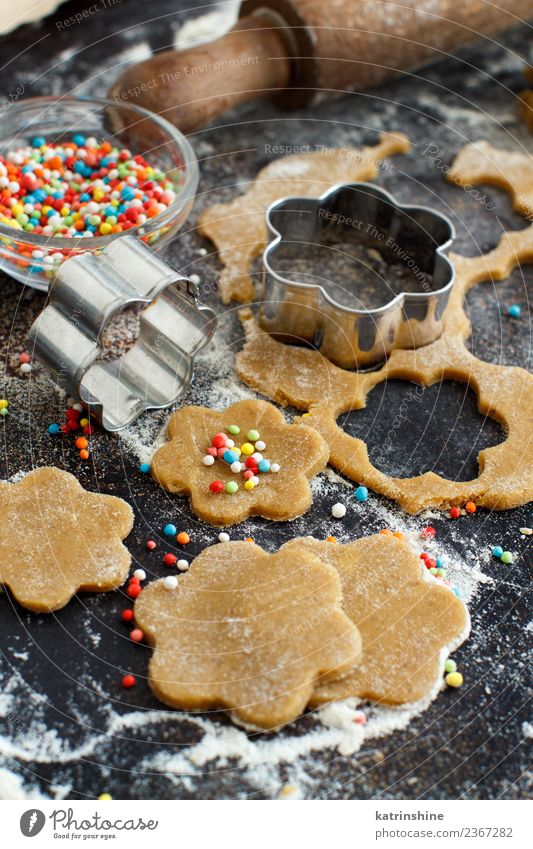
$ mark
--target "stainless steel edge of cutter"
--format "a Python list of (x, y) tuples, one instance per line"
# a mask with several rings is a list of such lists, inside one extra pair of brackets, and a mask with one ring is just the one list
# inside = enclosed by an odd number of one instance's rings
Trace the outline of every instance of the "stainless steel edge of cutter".
[[(455, 278), (454, 266), (444, 254), (455, 237), (454, 225), (446, 216), (428, 207), (400, 204), (388, 192), (373, 184), (358, 182), (335, 185), (318, 198), (300, 197), (285, 197), (270, 205), (266, 212), (266, 223), (272, 239), (263, 252), (264, 285), (259, 310), (259, 323), (268, 332), (287, 341), (296, 340), (309, 343), (336, 364), (346, 368), (359, 367), (382, 361), (395, 348), (414, 348), (426, 345), (438, 338), (442, 331), (442, 318)], [(358, 309), (340, 304), (328, 290), (327, 283), (306, 280), (296, 271), (289, 276), (276, 270), (276, 261), (283, 243), (299, 244), (303, 253), (310, 245), (325, 244), (341, 242), (367, 245), (383, 253), (386, 262), (404, 262), (411, 268), (417, 269), (423, 282), (419, 291), (400, 292), (378, 308)], [(349, 282), (350, 291), (357, 292), (357, 271)]]
[[(117, 238), (98, 255), (85, 253), (68, 259), (59, 267), (51, 284), (49, 302), (32, 326), (29, 335), (35, 356), (47, 366), (56, 382), (71, 395), (83, 403), (107, 431), (117, 431), (129, 424), (143, 411), (168, 407), (184, 393), (190, 384), (194, 355), (210, 341), (216, 327), (216, 316), (212, 310), (199, 302), (196, 286), (133, 236)], [(133, 346), (117, 360), (102, 360), (104, 349), (102, 339), (107, 323), (120, 311), (132, 304), (145, 304), (140, 316), (140, 332)]]

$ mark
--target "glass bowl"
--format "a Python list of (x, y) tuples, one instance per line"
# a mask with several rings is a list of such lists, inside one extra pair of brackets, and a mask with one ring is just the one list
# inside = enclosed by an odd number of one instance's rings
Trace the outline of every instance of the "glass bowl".
[(113, 241), (125, 235), (135, 235), (157, 252), (175, 236), (189, 215), (198, 185), (198, 165), (193, 149), (181, 132), (164, 119), (144, 109), (127, 103), (80, 97), (36, 97), (21, 101), (4, 112), (0, 128), (0, 153), (5, 156), (9, 150), (27, 144), (35, 136), (43, 136), (47, 142), (60, 142), (69, 140), (77, 133), (109, 141), (130, 150), (133, 155), (142, 155), (173, 182), (177, 196), (167, 209), (142, 224), (119, 233), (91, 238), (81, 237), (52, 237), (17, 229), (0, 222), (0, 269), (28, 286), (46, 291), (56, 268), (68, 257), (82, 253), (98, 253)]

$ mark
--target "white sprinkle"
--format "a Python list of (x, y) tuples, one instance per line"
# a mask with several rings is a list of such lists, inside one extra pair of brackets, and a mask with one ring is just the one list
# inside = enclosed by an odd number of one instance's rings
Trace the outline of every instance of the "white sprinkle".
[(32, 367), (30, 363), (24, 363), (20, 365), (20, 371), (25, 374), (30, 373), (32, 369)]
[(249, 478), (250, 482), (252, 482), (256, 487), (259, 483), (259, 477), (255, 476), (253, 476)]
[(178, 586), (178, 579), (174, 576), (168, 576), (163, 579), (163, 582), (166, 589), (173, 590), (177, 588)]
[(177, 568), (181, 571), (187, 571), (189, 568), (189, 562), (185, 559), (179, 559), (176, 564)]
[(252, 454), (252, 458), (258, 462), (259, 462), (263, 459), (263, 455), (259, 452), (254, 452), (254, 454)]
[(230, 439), (227, 439), (226, 442), (226, 448), (231, 449), (233, 448), (235, 444), (234, 440)]
[(234, 473), (240, 473), (242, 469), (240, 461), (234, 461), (230, 466), (231, 471)]
[(218, 538), (219, 542), (224, 543), (229, 542), (230, 540), (230, 535), (225, 532), (221, 532), (218, 536)]
[(200, 284), (201, 280), (200, 276), (197, 274), (191, 274), (190, 276), (190, 280), (193, 284), (197, 285)]
[(142, 569), (138, 569), (134, 571), (134, 577), (138, 578), (140, 581), (144, 581), (146, 578), (146, 572)]
[(259, 451), (264, 451), (266, 448), (266, 444), (264, 441), (260, 440), (255, 443), (255, 448)]
[(197, 254), (200, 256), (206, 256), (207, 254), (207, 249), (205, 248), (201, 248), (197, 250)]
[(533, 529), (528, 527), (524, 527), (519, 529), (520, 533), (524, 535), (529, 535), (533, 534)]
[(76, 403), (72, 405), (72, 407), (73, 409), (81, 413), (83, 411), (83, 407), (80, 403)]
[(270, 467), (270, 471), (274, 473), (276, 473), (280, 471), (280, 465), (277, 463), (272, 463)]
[(203, 458), (203, 464), (206, 466), (212, 466), (215, 462), (215, 458), (211, 455), (205, 455)]
[(338, 502), (333, 505), (331, 509), (332, 514), (334, 518), (343, 518), (346, 514), (346, 508), (344, 504)]

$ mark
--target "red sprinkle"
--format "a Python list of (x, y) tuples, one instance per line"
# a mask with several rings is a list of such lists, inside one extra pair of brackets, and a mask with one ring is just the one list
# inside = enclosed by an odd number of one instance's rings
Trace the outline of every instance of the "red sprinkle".
[(174, 554), (170, 553), (168, 553), (164, 555), (163, 559), (163, 563), (168, 566), (172, 566), (177, 562), (177, 558)]
[(26, 352), (24, 352), (19, 355), (19, 359), (20, 363), (24, 364), (29, 363), (31, 359), (30, 355)]
[(125, 674), (122, 679), (122, 685), (125, 689), (129, 689), (135, 686), (137, 682), (135, 676), (131, 674)]
[(214, 493), (219, 493), (223, 491), (224, 489), (224, 484), (222, 481), (216, 480), (210, 483), (209, 487), (210, 491)]
[(156, 547), (156, 542), (152, 540), (147, 540), (146, 544), (146, 548), (151, 551), (155, 549)]
[(138, 584), (132, 583), (127, 587), (126, 593), (129, 597), (134, 599), (138, 597), (138, 596), (142, 591), (142, 587)]
[(435, 568), (436, 568), (436, 562), (435, 558), (427, 557), (425, 561), (425, 564), (428, 569)]
[(143, 631), (139, 628), (135, 628), (130, 632), (130, 636), (131, 640), (135, 642), (139, 642), (143, 640), (144, 636), (144, 635)]
[(225, 447), (226, 441), (225, 439), (221, 434), (214, 436), (211, 442), (212, 446), (218, 449)]
[(454, 506), (450, 508), (449, 514), (452, 519), (456, 519), (460, 517), (461, 513), (460, 507)]
[(130, 622), (132, 621), (134, 617), (134, 613), (132, 609), (124, 609), (121, 614), (121, 617), (124, 622)]
[(421, 538), (426, 539), (435, 537), (436, 533), (436, 529), (432, 526), (428, 526), (421, 530)]

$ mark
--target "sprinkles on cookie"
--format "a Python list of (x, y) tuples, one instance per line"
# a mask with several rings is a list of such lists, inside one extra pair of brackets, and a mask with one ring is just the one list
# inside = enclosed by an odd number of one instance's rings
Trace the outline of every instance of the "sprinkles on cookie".
[[(223, 432), (216, 433), (212, 438), (206, 454), (202, 457), (202, 463), (207, 467), (214, 466), (217, 460), (221, 460), (231, 471), (235, 475), (243, 475), (242, 488), (247, 492), (252, 491), (260, 482), (260, 476), (270, 472), (277, 473), (280, 469), (280, 465), (265, 458), (261, 452), (267, 449), (266, 443), (260, 439), (260, 433), (255, 429), (247, 430), (244, 441), (239, 447), (231, 437), (238, 437), (242, 429), (234, 423), (225, 428), (230, 436)], [(215, 478), (209, 485), (209, 491), (215, 494), (225, 493), (231, 495), (236, 494), (241, 488), (241, 484), (236, 480), (222, 481)]]

